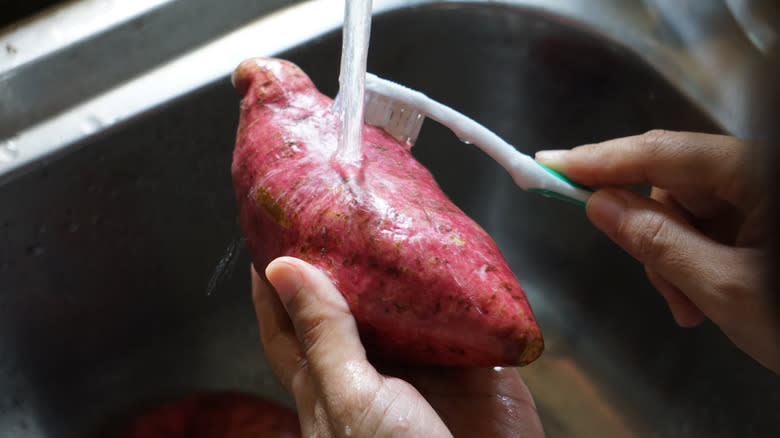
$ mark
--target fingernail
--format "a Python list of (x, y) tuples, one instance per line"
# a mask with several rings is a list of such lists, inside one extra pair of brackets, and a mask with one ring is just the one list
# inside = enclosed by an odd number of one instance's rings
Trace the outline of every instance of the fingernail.
[(303, 281), (300, 273), (297, 267), (286, 261), (277, 259), (271, 262), (266, 269), (266, 277), (272, 285), (279, 296), (282, 303), (286, 306), (295, 294), (299, 291), (302, 286)]
[(559, 167), (562, 161), (563, 157), (569, 150), (544, 150), (542, 151), (538, 151), (535, 155), (535, 159), (542, 164), (546, 166), (551, 168), (555, 168)]
[(609, 189), (605, 189), (595, 192), (589, 199), (587, 205), (587, 215), (596, 227), (609, 236), (613, 236), (616, 234), (626, 208), (626, 203), (624, 199)]

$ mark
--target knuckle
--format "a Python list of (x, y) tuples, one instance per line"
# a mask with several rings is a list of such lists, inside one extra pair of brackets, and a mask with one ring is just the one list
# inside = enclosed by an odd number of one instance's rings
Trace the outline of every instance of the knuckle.
[(664, 258), (672, 257), (672, 251), (669, 250), (674, 246), (676, 240), (673, 230), (669, 222), (664, 215), (656, 212), (644, 212), (623, 223), (619, 232), (627, 238), (631, 247), (631, 251), (636, 258), (644, 263), (654, 263)]
[(354, 418), (357, 429), (367, 432), (367, 436), (380, 436), (379, 432), (381, 428), (381, 422), (376, 422), (376, 413), (385, 411), (386, 406), (383, 406), (382, 399), (386, 394), (384, 394), (384, 387), (380, 387), (378, 390), (367, 393), (362, 393), (358, 394), (359, 398), (356, 403), (359, 408), (351, 411)]
[(761, 279), (761, 275), (754, 275), (755, 269), (750, 267), (754, 267), (761, 262), (753, 258), (752, 250), (744, 251), (736, 250), (727, 250), (734, 251), (729, 264), (727, 268), (709, 270), (709, 283), (716, 300), (723, 304), (728, 303), (739, 304), (752, 302), (755, 298), (755, 291), (762, 290), (763, 286)]
[(300, 323), (298, 334), (299, 340), (301, 341), (305, 355), (308, 357), (310, 352), (317, 349), (317, 347), (327, 336), (329, 331), (327, 319), (322, 315), (313, 315), (303, 319)]
[(669, 143), (674, 134), (673, 132), (667, 130), (659, 129), (654, 129), (643, 133), (639, 138), (641, 147), (655, 149), (663, 147)]
[(300, 394), (309, 389), (310, 385), (308, 381), (309, 371), (309, 367), (308, 362), (305, 356), (300, 356), (296, 358), (295, 366), (291, 374), (289, 382), (282, 382), (283, 384), (287, 383), (289, 386), (285, 385), (288, 391), (294, 396)]

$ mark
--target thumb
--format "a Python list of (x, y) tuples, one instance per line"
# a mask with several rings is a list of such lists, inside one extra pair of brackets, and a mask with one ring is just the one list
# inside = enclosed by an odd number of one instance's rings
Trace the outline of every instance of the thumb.
[(277, 292), (289, 316), (301, 345), (309, 367), (317, 381), (326, 386), (330, 384), (343, 385), (344, 368), (358, 366), (366, 370), (373, 370), (367, 362), (365, 349), (360, 341), (356, 324), (345, 299), (323, 272), (304, 261), (290, 257), (280, 257), (269, 264), (264, 273)]

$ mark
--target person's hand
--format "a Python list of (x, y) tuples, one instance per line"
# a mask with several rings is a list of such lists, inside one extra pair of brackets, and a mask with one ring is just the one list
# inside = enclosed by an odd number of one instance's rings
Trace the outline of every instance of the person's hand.
[(644, 265), (650, 281), (666, 300), (677, 322), (683, 326), (695, 326), (707, 316), (738, 346), (766, 367), (780, 373), (780, 330), (765, 280), (771, 266), (768, 261), (771, 232), (770, 199), (760, 174), (765, 171), (760, 157), (764, 151), (760, 145), (731, 137), (693, 133), (652, 131), (645, 134), (577, 147), (569, 151), (541, 151), (535, 156), (538, 161), (580, 183), (593, 186), (653, 185), (650, 198), (624, 188), (606, 188), (596, 191), (587, 202), (587, 214), (593, 224)]
[(393, 367), (394, 377), (379, 372), (368, 360), (359, 338), (356, 323), (345, 300), (322, 271), (298, 259), (283, 257), (270, 263), (264, 274), (277, 293), (252, 270), (253, 299), (259, 323), (261, 341), (267, 359), (276, 377), (295, 400), (303, 435), (307, 437), (452, 437), (535, 437), (544, 435), (531, 396), (515, 369), (416, 367), (398, 365)]

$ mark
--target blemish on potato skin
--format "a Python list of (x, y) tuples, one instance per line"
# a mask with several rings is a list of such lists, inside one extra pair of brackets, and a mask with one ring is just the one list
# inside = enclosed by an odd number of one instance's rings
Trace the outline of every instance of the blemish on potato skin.
[(465, 245), (466, 245), (466, 241), (462, 239), (459, 235), (453, 233), (448, 237), (450, 241), (452, 241), (456, 246), (461, 247)]
[(394, 278), (398, 278), (401, 273), (401, 269), (392, 266), (388, 266), (385, 271), (388, 275)]
[(259, 187), (255, 193), (256, 204), (277, 223), (287, 229), (290, 225), (289, 221), (285, 216), (283, 207), (278, 203), (264, 187)]
[(446, 224), (437, 224), (436, 228), (441, 232), (444, 233), (449, 233), (451, 230), (452, 232), (452, 227), (450, 225)]

